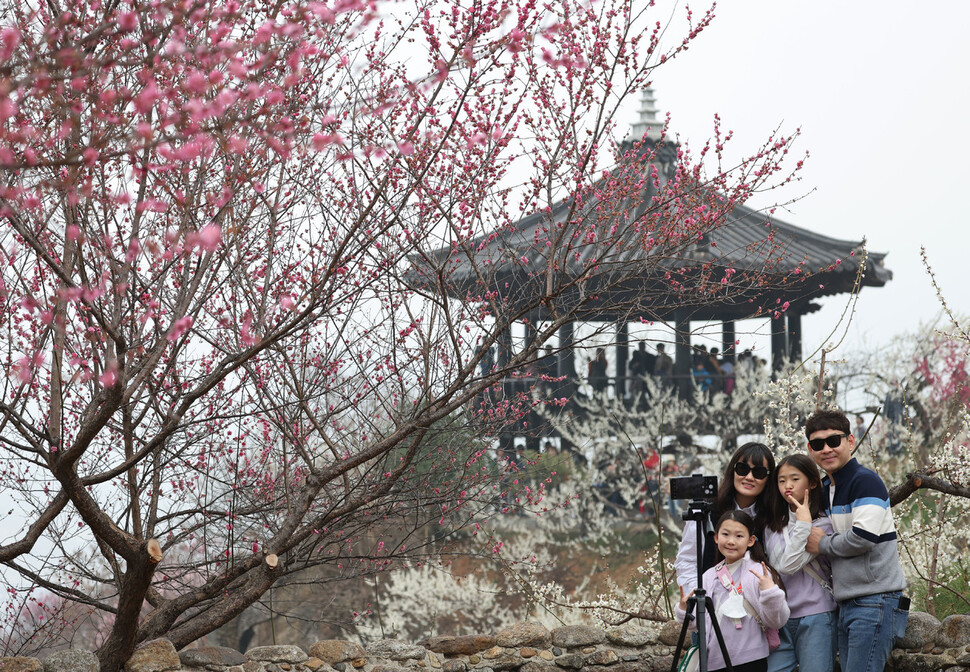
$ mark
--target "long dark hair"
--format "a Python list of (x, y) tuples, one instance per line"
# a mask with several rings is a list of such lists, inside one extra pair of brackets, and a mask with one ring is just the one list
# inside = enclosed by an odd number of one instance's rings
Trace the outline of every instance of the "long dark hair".
[[(770, 564), (764, 545), (755, 528), (755, 522), (750, 515), (739, 509), (733, 509), (721, 515), (715, 526), (715, 539), (719, 529), (724, 522), (730, 520), (743, 524), (750, 535), (755, 537), (755, 542), (748, 550), (748, 555), (751, 560), (765, 565), (772, 576), (773, 581), (787, 593), (780, 574)], [(718, 560), (724, 559), (718, 548), (717, 555)]]
[[(756, 500), (756, 514), (754, 519), (755, 533), (759, 538), (763, 536), (766, 524), (772, 508), (773, 492), (777, 492), (777, 487), (769, 487), (774, 476), (774, 458), (770, 450), (766, 445), (754, 441), (744, 444), (735, 451), (725, 468), (719, 487), (713, 510), (709, 512), (711, 524), (723, 514), (736, 509), (736, 491), (734, 487), (734, 466), (742, 461), (765, 466), (769, 472), (764, 489)], [(702, 570), (715, 566), (717, 553), (713, 532), (709, 530), (704, 536), (702, 549), (698, 549), (702, 557)]]
[(820, 475), (817, 466), (811, 458), (804, 454), (796, 453), (785, 457), (778, 463), (776, 472), (772, 480), (776, 496), (772, 499), (772, 508), (768, 523), (768, 528), (776, 532), (780, 532), (788, 525), (790, 506), (778, 490), (777, 477), (782, 467), (791, 466), (803, 474), (809, 482), (809, 506), (810, 514), (813, 520), (817, 519), (825, 509), (824, 496)]
[(749, 462), (755, 465), (764, 465), (769, 471), (764, 490), (757, 496), (754, 522), (755, 528), (759, 536), (763, 533), (772, 510), (772, 504), (777, 493), (777, 487), (768, 487), (774, 482), (775, 474), (775, 461), (770, 449), (765, 444), (754, 442), (749, 442), (742, 445), (735, 451), (725, 469), (718, 491), (714, 519), (721, 515), (736, 508), (736, 491), (734, 487), (734, 468), (740, 462)]

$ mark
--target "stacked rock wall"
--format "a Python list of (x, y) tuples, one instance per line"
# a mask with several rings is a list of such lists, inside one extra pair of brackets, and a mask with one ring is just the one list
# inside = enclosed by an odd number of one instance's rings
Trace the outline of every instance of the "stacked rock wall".
[[(536, 623), (520, 623), (493, 634), (433, 637), (415, 644), (397, 640), (380, 640), (364, 646), (339, 639), (314, 642), (307, 650), (291, 645), (254, 647), (244, 654), (224, 647), (190, 648), (178, 653), (168, 640), (157, 640), (141, 646), (125, 666), (126, 672), (558, 672), (663, 672), (670, 670), (681, 625), (673, 622), (663, 625), (632, 625), (608, 630), (582, 625), (566, 626), (550, 630)], [(929, 672), (939, 670), (970, 670), (970, 615), (950, 616), (941, 623), (924, 612), (912, 613), (905, 637), (894, 651), (887, 669), (893, 672)], [(36, 658), (0, 658), (0, 672), (98, 672), (98, 661), (89, 651), (73, 650), (54, 653), (42, 661)]]

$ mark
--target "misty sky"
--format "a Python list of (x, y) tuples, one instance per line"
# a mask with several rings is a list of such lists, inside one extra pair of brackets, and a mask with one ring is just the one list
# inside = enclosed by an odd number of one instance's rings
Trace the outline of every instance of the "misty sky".
[[(970, 3), (855, 2), (737, 0), (717, 6), (717, 17), (685, 53), (656, 71), (654, 87), (659, 109), (672, 115), (671, 130), (698, 148), (711, 133), (714, 113), (720, 113), (724, 127), (736, 131), (736, 149), (754, 150), (774, 128), (803, 130), (798, 149), (811, 155), (794, 190), (762, 196), (752, 204), (759, 207), (804, 194), (801, 199), (776, 215), (790, 223), (838, 238), (868, 239), (870, 251), (889, 252), (886, 262), (895, 277), (885, 288), (864, 288), (842, 352), (887, 344), (895, 336), (936, 318), (940, 306), (919, 257), (923, 245), (950, 306), (957, 312), (970, 313), (970, 300), (961, 271), (970, 264), (969, 234), (961, 199), (970, 181), (970, 133), (967, 128), (970, 81), (964, 72), (970, 63), (970, 42), (963, 33), (970, 24)], [(806, 355), (828, 338), (846, 304), (840, 297), (826, 297), (823, 310), (803, 318)], [(741, 334), (742, 346), (756, 345), (768, 357), (768, 338)], [(630, 120), (635, 120), (637, 104), (630, 101)]]

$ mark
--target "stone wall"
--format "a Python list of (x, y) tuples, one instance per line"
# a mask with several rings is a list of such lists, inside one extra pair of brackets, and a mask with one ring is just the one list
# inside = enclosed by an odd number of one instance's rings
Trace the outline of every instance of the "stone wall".
[[(681, 624), (671, 622), (662, 626), (654, 624), (632, 625), (607, 630), (585, 625), (565, 626), (551, 630), (534, 623), (520, 623), (494, 634), (434, 637), (416, 644), (397, 640), (380, 640), (365, 646), (342, 640), (317, 641), (306, 650), (292, 645), (254, 647), (243, 653), (220, 647), (189, 648), (178, 653), (168, 640), (157, 640), (140, 647), (125, 667), (127, 672), (413, 672), (664, 672), (670, 669)], [(970, 615), (953, 615), (941, 622), (926, 613), (913, 612), (905, 636), (895, 649), (887, 669), (893, 672), (930, 672), (938, 670), (970, 670)], [(70, 649), (52, 654), (42, 661), (36, 658), (0, 658), (0, 672), (98, 672), (98, 661), (91, 652)]]

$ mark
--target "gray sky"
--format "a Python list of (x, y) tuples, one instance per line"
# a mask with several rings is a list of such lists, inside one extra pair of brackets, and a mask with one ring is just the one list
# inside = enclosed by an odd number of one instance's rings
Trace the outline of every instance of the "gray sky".
[[(795, 190), (757, 198), (752, 204), (759, 207), (802, 193), (806, 196), (776, 215), (790, 223), (835, 237), (868, 240), (870, 250), (889, 253), (885, 261), (895, 277), (885, 288), (864, 288), (842, 351), (875, 347), (936, 317), (940, 306), (919, 257), (923, 245), (952, 310), (970, 314), (970, 299), (960, 272), (970, 265), (970, 229), (960, 199), (970, 181), (969, 80), (965, 72), (970, 63), (970, 3), (936, 1), (917, 5), (897, 1), (836, 3), (816, 0), (733, 0), (719, 4), (716, 18), (685, 53), (656, 71), (654, 86), (660, 113), (671, 112), (671, 129), (698, 149), (711, 134), (714, 113), (720, 114), (724, 128), (736, 131), (736, 148), (752, 150), (776, 127), (789, 131), (802, 127), (798, 148), (811, 154)], [(828, 338), (846, 304), (840, 297), (827, 297), (822, 310), (803, 319), (806, 355)], [(742, 348), (757, 339), (767, 357), (767, 340), (742, 337)]]

